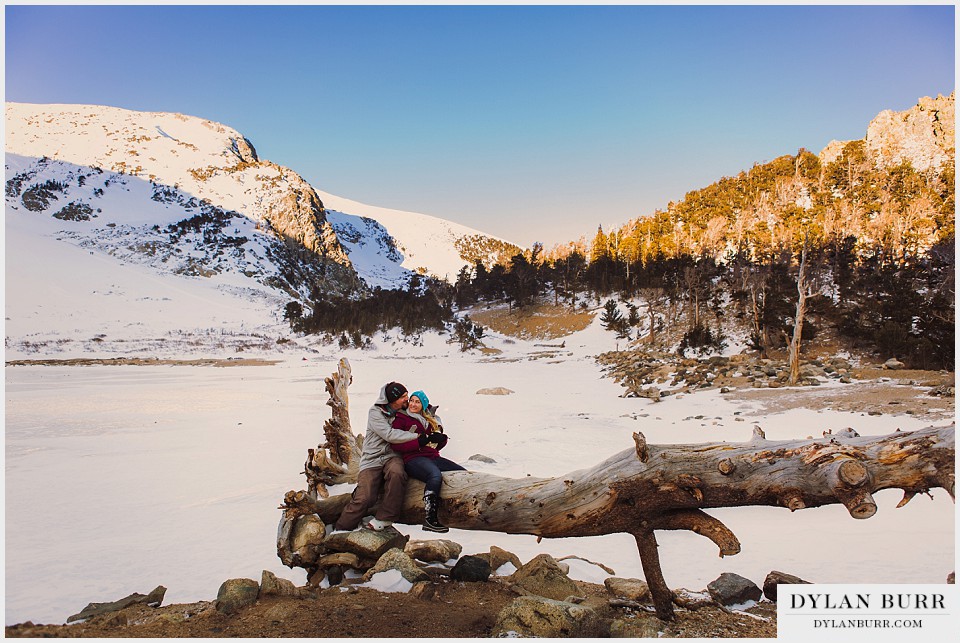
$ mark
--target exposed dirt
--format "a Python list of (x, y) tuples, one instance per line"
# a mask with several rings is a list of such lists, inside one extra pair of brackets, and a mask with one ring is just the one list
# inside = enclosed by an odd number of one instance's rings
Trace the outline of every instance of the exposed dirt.
[[(383, 593), (365, 588), (331, 588), (317, 591), (314, 598), (268, 597), (231, 615), (219, 613), (211, 602), (164, 606), (155, 608), (139, 605), (70, 625), (36, 625), (25, 623), (5, 628), (7, 637), (230, 637), (256, 638), (277, 637), (371, 638), (376, 637), (439, 638), (481, 638), (491, 636), (499, 611), (518, 597), (496, 578), (483, 583), (466, 583), (443, 579), (434, 583), (434, 595), (427, 598), (401, 593)], [(610, 596), (602, 586), (578, 582), (582, 595), (587, 597), (583, 605), (594, 609), (606, 623), (618, 618), (632, 625), (647, 623), (665, 636), (690, 638), (725, 637), (772, 638), (776, 636), (775, 604), (765, 601), (750, 610), (751, 616), (707, 606), (694, 611), (677, 608), (677, 619), (673, 623), (662, 622), (648, 611), (609, 606)]]
[(528, 306), (521, 310), (510, 310), (504, 307), (476, 308), (466, 311), (473, 321), (504, 335), (527, 340), (551, 340), (563, 337), (587, 328), (593, 320), (594, 313), (565, 306), (555, 306), (551, 304), (538, 304)]
[(875, 415), (910, 415), (933, 422), (955, 417), (955, 399), (953, 395), (930, 395), (939, 387), (954, 387), (954, 373), (931, 371), (893, 371), (871, 368), (855, 369), (853, 374), (857, 381), (838, 387), (814, 387), (767, 389), (736, 387), (728, 394), (742, 400), (760, 404), (756, 410), (744, 413), (744, 417), (761, 416), (771, 412), (797, 408), (805, 408), (817, 410), (826, 409)]

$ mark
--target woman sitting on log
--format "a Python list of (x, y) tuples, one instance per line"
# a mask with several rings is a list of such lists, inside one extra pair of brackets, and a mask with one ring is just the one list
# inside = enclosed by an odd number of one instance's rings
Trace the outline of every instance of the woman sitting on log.
[(419, 435), (429, 435), (432, 439), (423, 447), (415, 440), (400, 444), (393, 444), (392, 448), (403, 457), (405, 469), (408, 475), (425, 483), (424, 499), (425, 515), (423, 530), (442, 533), (450, 530), (438, 520), (439, 499), (442, 480), (442, 471), (460, 471), (466, 469), (458, 464), (440, 456), (439, 451), (447, 444), (447, 438), (439, 419), (435, 414), (436, 406), (430, 406), (428, 396), (422, 391), (416, 391), (409, 395), (409, 401), (406, 409), (398, 411), (392, 423), (393, 428), (412, 431)]

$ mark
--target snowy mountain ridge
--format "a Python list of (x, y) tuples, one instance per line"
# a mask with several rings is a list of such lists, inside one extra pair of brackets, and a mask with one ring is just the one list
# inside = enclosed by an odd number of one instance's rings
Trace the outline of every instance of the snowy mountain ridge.
[[(254, 232), (283, 241), (299, 260), (312, 259), (328, 289), (344, 291), (355, 288), (357, 275), (370, 286), (403, 287), (412, 271), (453, 280), (460, 268), (477, 260), (491, 261), (519, 247), (470, 228), (427, 215), (368, 206), (316, 190), (294, 171), (259, 158), (253, 145), (236, 130), (215, 122), (180, 114), (132, 111), (111, 107), (84, 105), (39, 105), (6, 103), (8, 204), (15, 205), (22, 194), (10, 194), (11, 178), (24, 191), (51, 181), (63, 183), (63, 167), (53, 172), (49, 161), (32, 166), (22, 160), (10, 162), (10, 154), (30, 159), (50, 159), (78, 166), (72, 173), (79, 175), (81, 167), (123, 176), (127, 186), (133, 178), (150, 184), (154, 201), (161, 197), (171, 203), (193, 201), (234, 213), (252, 223)], [(306, 294), (316, 274), (297, 275), (291, 257), (277, 271), (279, 277), (267, 285)], [(126, 202), (123, 217), (137, 216), (135, 210), (153, 214), (154, 208), (145, 201), (140, 206)], [(91, 197), (104, 197), (75, 190), (70, 196), (95, 210)], [(105, 214), (100, 206), (99, 224), (118, 214)], [(142, 216), (142, 223), (163, 224), (168, 216), (153, 222)], [(337, 211), (329, 215), (324, 203), (329, 201)], [(129, 248), (145, 245), (131, 240)], [(97, 245), (90, 234), (86, 245)], [(99, 229), (95, 222), (85, 227)]]
[[(291, 299), (305, 300), (315, 286), (333, 293), (352, 293), (365, 286), (403, 287), (415, 271), (455, 280), (458, 270), (482, 256), (476, 248), (517, 248), (475, 230), (426, 215), (375, 208), (317, 191), (294, 171), (259, 158), (253, 145), (236, 130), (208, 120), (177, 114), (128, 111), (110, 106), (6, 104), (5, 148), (6, 318), (8, 353), (170, 352), (190, 334), (204, 336), (203, 346), (232, 352), (287, 333), (282, 308)], [(324, 200), (337, 209), (326, 210)]]

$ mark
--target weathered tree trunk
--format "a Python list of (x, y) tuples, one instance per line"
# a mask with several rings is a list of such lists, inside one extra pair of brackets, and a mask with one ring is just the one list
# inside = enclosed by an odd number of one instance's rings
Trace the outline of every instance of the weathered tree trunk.
[(791, 386), (798, 383), (800, 375), (800, 352), (802, 331), (806, 310), (806, 304), (809, 294), (809, 280), (806, 271), (807, 247), (804, 241), (797, 281), (798, 298), (795, 315), (793, 334), (789, 346), (789, 377), (788, 381)]
[[(477, 472), (446, 472), (441, 495), (441, 518), (449, 527), (559, 538), (624, 533), (633, 534), (659, 618), (672, 619), (671, 593), (661, 574), (655, 530), (688, 530), (710, 539), (718, 546), (721, 557), (740, 552), (738, 539), (727, 527), (702, 509), (759, 505), (785, 507), (792, 510), (842, 503), (855, 519), (869, 518), (878, 510), (871, 494), (881, 489), (900, 488), (905, 492), (903, 504), (916, 494), (940, 486), (954, 496), (954, 428), (929, 428), (913, 432), (899, 432), (883, 437), (851, 437), (831, 435), (815, 440), (768, 441), (758, 429), (750, 442), (677, 445), (648, 445), (642, 434), (634, 433), (635, 445), (592, 467), (554, 478), (508, 478)], [(345, 494), (318, 501), (307, 492), (290, 492), (286, 495), (277, 548), (286, 563), (291, 558), (298, 517), (315, 513), (326, 523), (334, 522), (350, 497)], [(422, 482), (410, 479), (399, 523), (420, 524), (423, 518)]]
[(325, 385), (329, 398), (327, 405), (331, 407), (331, 418), (325, 421), (323, 429), (326, 442), (315, 449), (309, 449), (305, 469), (308, 492), (315, 498), (328, 496), (327, 485), (356, 482), (363, 436), (354, 436), (350, 423), (349, 410), (348, 386), (353, 381), (349, 361), (344, 358), (338, 363), (338, 371), (325, 380)]

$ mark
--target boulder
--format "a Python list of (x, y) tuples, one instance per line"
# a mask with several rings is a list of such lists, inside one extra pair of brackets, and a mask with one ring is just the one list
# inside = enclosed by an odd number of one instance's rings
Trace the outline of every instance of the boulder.
[(777, 602), (777, 586), (780, 584), (808, 584), (810, 583), (796, 576), (777, 571), (771, 571), (764, 580), (763, 587), (763, 595), (768, 599), (774, 602)]
[(326, 550), (336, 552), (346, 552), (355, 554), (361, 559), (379, 560), (388, 550), (395, 548), (403, 550), (409, 539), (391, 526), (382, 531), (376, 531), (365, 529), (361, 529), (349, 532), (334, 533), (324, 539), (322, 544)]
[(485, 463), (490, 464), (494, 464), (497, 462), (493, 458), (480, 454), (474, 454), (468, 458), (468, 461), (476, 461)]
[(535, 595), (558, 600), (581, 593), (579, 588), (564, 572), (557, 561), (548, 554), (541, 554), (524, 565), (510, 577), (510, 581)]
[(522, 567), (522, 563), (518, 557), (513, 553), (500, 548), (496, 546), (491, 546), (489, 553), (476, 554), (476, 556), (485, 560), (488, 562), (493, 573), (507, 563), (511, 563), (516, 571)]
[(411, 583), (416, 583), (430, 580), (429, 575), (419, 567), (411, 557), (398, 548), (394, 548), (389, 550), (380, 557), (375, 565), (363, 575), (363, 579), (365, 582), (370, 580), (375, 574), (390, 570), (398, 570), (404, 579)]
[(640, 602), (646, 601), (650, 600), (650, 592), (648, 584), (642, 580), (630, 578), (625, 578), (611, 577), (604, 580), (604, 585), (609, 593), (619, 598)]
[(509, 395), (514, 393), (514, 391), (503, 387), (493, 387), (491, 388), (483, 388), (479, 389), (476, 393), (478, 395)]
[(900, 370), (904, 368), (905, 364), (894, 358), (886, 360), (882, 366), (883, 369), (892, 370)]
[(229, 614), (234, 613), (245, 607), (256, 603), (260, 588), (256, 581), (251, 579), (242, 578), (227, 580), (220, 586), (215, 604), (216, 610), (222, 613)]
[(84, 620), (96, 616), (108, 613), (120, 611), (131, 605), (139, 603), (145, 604), (150, 606), (157, 607), (161, 604), (165, 594), (166, 588), (162, 586), (158, 586), (147, 595), (134, 593), (116, 601), (100, 603), (89, 603), (80, 613), (70, 616), (67, 620), (68, 623), (78, 620)]
[(707, 589), (713, 600), (722, 605), (727, 606), (743, 604), (749, 601), (758, 601), (762, 595), (760, 588), (750, 580), (733, 573), (724, 573), (707, 585)]
[(263, 569), (259, 592), (259, 597), (270, 596), (293, 596), (296, 592), (296, 587), (293, 582), (287, 579), (278, 578), (275, 574)]
[(454, 541), (443, 539), (437, 539), (435, 540), (412, 540), (408, 542), (404, 548), (404, 552), (414, 559), (426, 562), (438, 562), (442, 563), (452, 559), (457, 559), (462, 551), (462, 546)]
[(649, 615), (639, 615), (635, 618), (631, 619), (617, 619), (612, 622), (610, 628), (610, 638), (660, 638), (662, 624), (655, 616)]
[(312, 514), (298, 517), (293, 527), (291, 539), (294, 556), (298, 556), (303, 563), (314, 564), (320, 555), (320, 545), (324, 540), (326, 529), (325, 525), (318, 516)]
[(553, 600), (537, 596), (524, 596), (516, 599), (499, 613), (492, 633), (492, 637), (506, 637), (518, 635), (524, 637), (551, 638), (583, 638), (604, 636), (603, 623), (593, 609), (572, 603)]
[(372, 559), (365, 567), (357, 555), (349, 552), (336, 552), (336, 553), (324, 555), (318, 559), (317, 564), (318, 568), (323, 569), (331, 567), (335, 565), (348, 567), (358, 570), (364, 570), (373, 565)]
[(469, 555), (461, 558), (452, 569), (450, 575), (451, 579), (456, 581), (483, 582), (487, 581), (491, 573), (491, 565), (485, 560), (477, 556), (470, 556)]
[(422, 581), (414, 584), (409, 593), (412, 596), (419, 599), (428, 601), (433, 599), (436, 594), (436, 586), (433, 582)]

